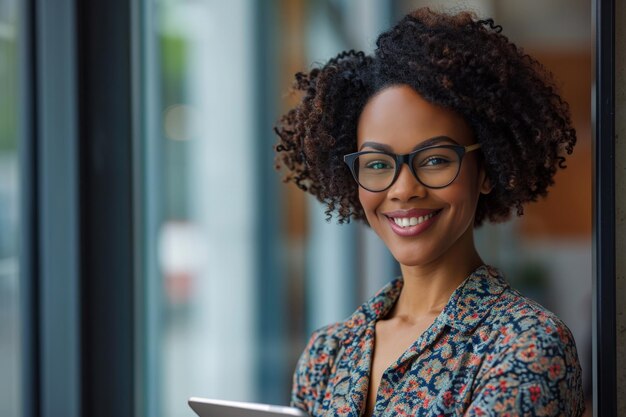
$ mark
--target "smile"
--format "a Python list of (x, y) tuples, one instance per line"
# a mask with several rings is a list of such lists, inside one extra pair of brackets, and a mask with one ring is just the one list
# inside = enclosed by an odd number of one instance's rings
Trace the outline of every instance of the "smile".
[(430, 227), (436, 220), (438, 214), (440, 214), (441, 210), (422, 210), (411, 210), (407, 212), (400, 212), (386, 213), (385, 215), (389, 222), (390, 228), (398, 235), (404, 237), (411, 237), (419, 235)]
[(420, 224), (429, 219), (433, 217), (438, 212), (431, 212), (430, 214), (423, 216), (417, 217), (391, 218), (397, 225), (403, 228), (413, 226)]

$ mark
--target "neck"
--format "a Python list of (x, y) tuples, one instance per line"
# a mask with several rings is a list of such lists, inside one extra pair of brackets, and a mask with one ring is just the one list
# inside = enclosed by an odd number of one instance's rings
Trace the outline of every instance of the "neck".
[(437, 316), (444, 308), (451, 295), (464, 279), (483, 263), (475, 248), (473, 238), (473, 232), (471, 228), (459, 239), (455, 245), (447, 250), (445, 254), (428, 264), (411, 266), (401, 264), (401, 269), (404, 283), (403, 288), (398, 300), (391, 313), (391, 317), (402, 317), (409, 321), (418, 321), (426, 317)]

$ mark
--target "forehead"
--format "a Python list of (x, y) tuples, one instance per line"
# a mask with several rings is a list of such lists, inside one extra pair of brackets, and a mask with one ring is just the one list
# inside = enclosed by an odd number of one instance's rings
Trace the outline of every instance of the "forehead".
[(436, 136), (447, 136), (452, 138), (459, 144), (467, 145), (474, 142), (472, 132), (465, 120), (458, 114), (451, 110), (429, 102), (409, 86), (403, 85), (398, 85), (385, 88), (373, 96), (366, 104), (359, 118), (357, 130), (358, 148), (364, 142), (372, 141), (386, 144), (398, 151), (409, 149), (423, 141)]

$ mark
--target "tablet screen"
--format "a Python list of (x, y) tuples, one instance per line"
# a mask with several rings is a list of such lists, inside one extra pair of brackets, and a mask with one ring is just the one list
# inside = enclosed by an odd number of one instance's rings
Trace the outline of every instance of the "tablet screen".
[(233, 401), (220, 400), (191, 397), (188, 402), (190, 406), (196, 413), (200, 417), (279, 417), (283, 416), (310, 417), (305, 412), (299, 409), (291, 407)]

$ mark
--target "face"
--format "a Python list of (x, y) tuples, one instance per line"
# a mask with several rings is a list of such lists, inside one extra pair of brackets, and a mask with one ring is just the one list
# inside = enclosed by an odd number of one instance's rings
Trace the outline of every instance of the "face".
[[(417, 181), (406, 164), (402, 165), (399, 175), (391, 187), (381, 192), (371, 192), (359, 187), (359, 198), (371, 227), (385, 243), (393, 255), (401, 264), (409, 266), (427, 265), (450, 257), (463, 256), (464, 252), (473, 250), (473, 222), (479, 195), (491, 191), (483, 169), (478, 162), (478, 151), (468, 153), (463, 157), (459, 173), (455, 180), (445, 188), (437, 189), (427, 188)], [(386, 88), (370, 99), (359, 118), (357, 137), (359, 151), (386, 149), (397, 154), (406, 154), (433, 138), (444, 136), (451, 139), (443, 139), (436, 143), (468, 146), (476, 142), (471, 129), (461, 116), (448, 109), (429, 103), (409, 86), (401, 85)]]

